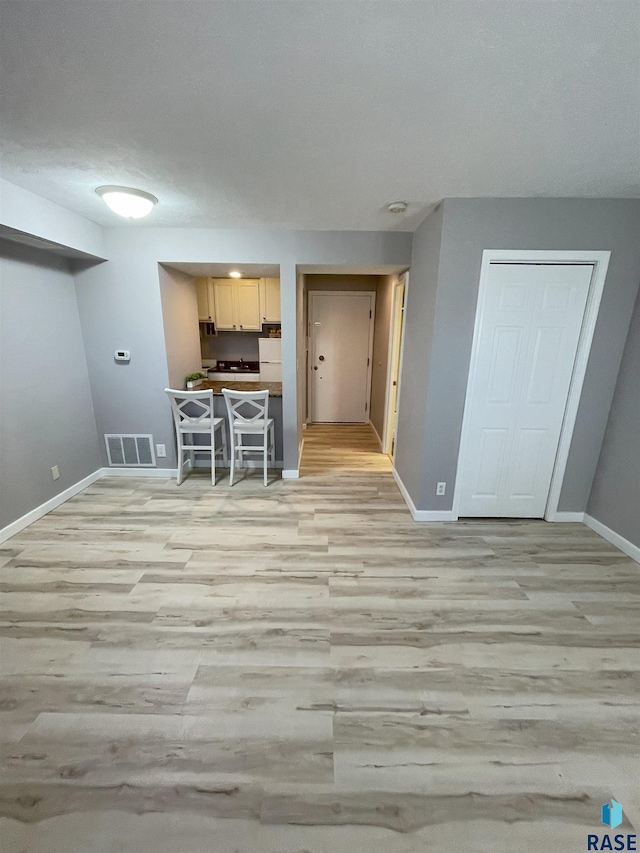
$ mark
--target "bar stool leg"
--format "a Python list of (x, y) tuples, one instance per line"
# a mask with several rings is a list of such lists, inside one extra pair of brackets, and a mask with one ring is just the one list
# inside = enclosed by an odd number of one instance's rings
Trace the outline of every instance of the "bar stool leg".
[(267, 454), (268, 446), (267, 437), (268, 439), (266, 432), (263, 436), (263, 466), (264, 484), (265, 488), (268, 484)]
[(222, 444), (223, 463), (226, 468), (228, 461), (228, 451), (226, 431), (224, 423), (220, 425)]
[(179, 432), (177, 436), (177, 447), (178, 451), (177, 456), (177, 486), (181, 485), (183, 480), (184, 455), (183, 438), (182, 433)]
[(236, 439), (235, 432), (231, 426), (230, 431), (231, 446), (230, 461), (230, 472), (229, 485), (233, 487), (234, 479), (235, 464), (236, 454)]
[(215, 428), (212, 428), (210, 441), (211, 451), (211, 481), (213, 487), (216, 483), (216, 459), (215, 436)]

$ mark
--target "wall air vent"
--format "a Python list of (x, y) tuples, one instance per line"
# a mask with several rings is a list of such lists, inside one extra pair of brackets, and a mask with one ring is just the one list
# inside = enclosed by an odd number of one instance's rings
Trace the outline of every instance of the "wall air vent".
[(156, 463), (153, 444), (153, 436), (142, 434), (104, 434), (109, 463), (110, 467), (155, 467)]

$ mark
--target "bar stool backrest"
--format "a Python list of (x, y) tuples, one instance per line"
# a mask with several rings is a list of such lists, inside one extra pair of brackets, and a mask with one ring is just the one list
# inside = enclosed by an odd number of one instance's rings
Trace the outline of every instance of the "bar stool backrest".
[(170, 389), (165, 389), (170, 401), (176, 429), (185, 432), (190, 431), (190, 427), (198, 426), (203, 421), (213, 418), (213, 394), (212, 390), (200, 391), (177, 391)]
[(238, 421), (247, 425), (262, 421), (266, 432), (268, 420), (268, 409), (269, 391), (265, 390), (244, 392), (227, 389), (222, 389), (226, 404), (230, 425)]

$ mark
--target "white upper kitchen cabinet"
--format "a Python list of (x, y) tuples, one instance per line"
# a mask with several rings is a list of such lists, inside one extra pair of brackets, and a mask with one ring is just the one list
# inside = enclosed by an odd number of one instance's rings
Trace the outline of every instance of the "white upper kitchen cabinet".
[(217, 330), (244, 331), (257, 331), (261, 330), (260, 305), (260, 288), (258, 279), (249, 279), (237, 280), (212, 278), (215, 309), (215, 321)]
[(235, 296), (236, 324), (238, 329), (242, 331), (260, 331), (262, 324), (260, 316), (260, 291), (258, 279), (244, 279), (235, 281)]
[(230, 279), (213, 279), (213, 284), (216, 324), (216, 329), (221, 330), (235, 330), (236, 326), (235, 321), (234, 298), (234, 282)]
[(280, 280), (277, 278), (264, 278), (260, 280), (260, 310), (262, 319), (262, 323), (281, 323), (280, 293)]
[(206, 277), (197, 277), (195, 280), (197, 299), (199, 322), (213, 322), (215, 318), (213, 285), (211, 279)]

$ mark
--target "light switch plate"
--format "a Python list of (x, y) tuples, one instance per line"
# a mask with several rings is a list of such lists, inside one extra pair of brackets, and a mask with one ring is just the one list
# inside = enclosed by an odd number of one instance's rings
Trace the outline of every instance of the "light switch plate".
[(157, 444), (156, 447), (156, 454), (158, 458), (165, 458), (166, 456), (166, 445), (164, 444)]
[(59, 479), (60, 475), (58, 466), (56, 465), (51, 468), (52, 477), (54, 481), (58, 479)]

